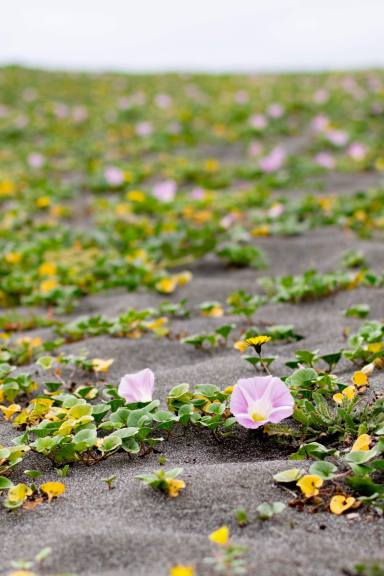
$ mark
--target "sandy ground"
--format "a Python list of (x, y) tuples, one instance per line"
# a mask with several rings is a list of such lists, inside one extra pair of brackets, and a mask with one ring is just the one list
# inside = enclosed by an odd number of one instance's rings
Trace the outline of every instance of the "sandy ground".
[[(187, 487), (178, 499), (167, 499), (135, 480), (135, 475), (158, 469), (158, 455), (154, 454), (142, 459), (118, 455), (94, 467), (74, 465), (65, 481), (67, 489), (65, 495), (50, 505), (41, 506), (31, 512), (19, 510), (11, 513), (2, 513), (0, 526), (1, 574), (5, 574), (8, 561), (17, 558), (30, 558), (44, 546), (52, 546), (53, 553), (46, 563), (46, 573), (69, 571), (82, 576), (165, 576), (172, 565), (180, 563), (198, 563), (213, 551), (206, 535), (223, 524), (229, 525), (236, 541), (249, 547), (249, 574), (260, 576), (334, 576), (358, 562), (374, 558), (383, 559), (384, 532), (382, 522), (365, 514), (353, 519), (333, 516), (327, 513), (308, 514), (288, 508), (279, 516), (264, 524), (255, 520), (257, 505), (262, 502), (287, 501), (292, 497), (273, 483), (272, 475), (293, 464), (287, 460), (288, 450), (261, 438), (260, 434), (241, 430), (232, 438), (219, 443), (208, 433), (189, 433), (164, 443), (161, 450), (167, 459), (166, 467), (183, 466)], [(383, 243), (374, 240), (362, 241), (339, 230), (321, 229), (297, 237), (260, 239), (259, 243), (268, 257), (268, 268), (263, 271), (226, 269), (210, 258), (193, 267), (194, 280), (172, 299), (187, 298), (192, 305), (205, 300), (223, 300), (234, 289), (254, 290), (259, 276), (298, 273), (314, 266), (322, 271), (336, 269), (346, 248), (363, 250), (370, 266), (378, 272), (384, 269)], [(107, 378), (115, 383), (125, 373), (149, 367), (156, 373), (156, 396), (162, 398), (173, 385), (183, 382), (194, 384), (210, 382), (223, 387), (234, 384), (239, 377), (253, 375), (253, 369), (240, 360), (238, 353), (231, 348), (215, 353), (194, 350), (175, 341), (147, 336), (139, 341), (98, 337), (66, 346), (67, 351), (77, 352), (86, 350), (91, 357), (116, 358)], [(372, 319), (384, 319), (384, 290), (359, 288), (316, 302), (299, 305), (281, 304), (262, 308), (255, 315), (256, 320), (274, 323), (292, 323), (305, 338), (299, 345), (295, 343), (272, 345), (268, 351), (279, 357), (273, 366), (273, 372), (281, 376), (288, 370), (283, 366), (298, 346), (328, 352), (344, 345), (343, 330), (347, 325), (357, 329), (360, 321), (345, 318), (341, 312), (351, 304), (370, 303)], [(132, 306), (158, 305), (165, 298), (147, 293), (128, 294), (121, 291), (87, 298), (81, 305), (81, 312), (88, 314), (99, 313), (112, 316)], [(195, 313), (190, 320), (174, 321), (174, 330), (194, 333), (234, 319), (229, 316), (218, 320), (201, 318)], [(58, 479), (47, 459), (32, 455), (23, 464), (20, 472), (26, 468), (38, 468), (45, 471), (47, 479)], [(239, 528), (233, 518), (236, 508), (247, 509), (251, 522), (246, 528)], [(10, 426), (0, 422), (0, 442), (7, 444), (15, 434)], [(117, 476), (116, 488), (109, 491), (102, 479), (113, 474)], [(372, 386), (380, 388), (381, 377), (374, 377)], [(350, 374), (343, 363), (338, 371)], [(342, 181), (342, 186), (350, 187), (354, 183)]]

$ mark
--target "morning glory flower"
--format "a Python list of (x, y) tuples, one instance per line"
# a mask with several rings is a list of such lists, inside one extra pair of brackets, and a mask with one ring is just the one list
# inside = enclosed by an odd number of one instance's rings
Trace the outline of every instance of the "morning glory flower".
[(243, 379), (239, 379), (232, 392), (230, 403), (230, 409), (239, 424), (247, 428), (257, 428), (264, 425), (268, 422), (277, 423), (293, 414), (294, 400), (288, 388), (283, 381), (278, 378), (269, 375), (264, 377), (256, 377)]
[(127, 403), (143, 403), (150, 402), (152, 398), (155, 381), (155, 375), (148, 367), (136, 373), (128, 374), (122, 377), (118, 389), (118, 394), (125, 399)]
[(164, 202), (170, 202), (174, 200), (176, 193), (177, 189), (177, 185), (175, 181), (171, 180), (166, 180), (156, 184), (153, 188), (153, 194), (159, 201)]
[(104, 177), (107, 183), (111, 186), (121, 186), (124, 182), (124, 175), (123, 171), (118, 168), (114, 166), (108, 166), (104, 171)]

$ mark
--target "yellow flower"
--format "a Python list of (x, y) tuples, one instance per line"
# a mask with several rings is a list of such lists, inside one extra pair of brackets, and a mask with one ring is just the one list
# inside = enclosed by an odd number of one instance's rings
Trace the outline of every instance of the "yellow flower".
[(271, 341), (271, 337), (264, 335), (260, 335), (235, 342), (234, 347), (242, 353), (246, 351), (249, 346), (254, 347), (257, 353), (260, 354), (262, 345)]
[(323, 210), (324, 212), (328, 212), (331, 210), (333, 203), (334, 203), (332, 198), (328, 197), (320, 197), (318, 200), (319, 204)]
[(39, 276), (53, 276), (56, 274), (57, 268), (55, 263), (51, 262), (45, 262), (40, 265), (38, 272), (39, 271)]
[(59, 482), (48, 482), (41, 485), (40, 488), (48, 497), (48, 501), (51, 502), (52, 499), (57, 497), (61, 495), (65, 492), (65, 486), (63, 483)]
[(186, 271), (181, 273), (176, 276), (177, 283), (179, 286), (183, 286), (189, 283), (192, 279), (192, 273), (188, 271)]
[(126, 196), (129, 201), (136, 202), (144, 202), (146, 197), (144, 193), (144, 192), (137, 190), (132, 190), (127, 193)]
[(45, 280), (40, 283), (40, 292), (44, 294), (47, 294), (58, 287), (58, 283), (57, 283), (56, 279), (52, 278), (51, 279)]
[(345, 511), (352, 507), (355, 504), (356, 500), (354, 497), (347, 497), (343, 495), (336, 495), (331, 498), (330, 504), (330, 509), (333, 514), (337, 515), (341, 515)]
[(236, 341), (234, 344), (234, 348), (238, 350), (242, 353), (243, 353), (248, 349), (249, 345), (246, 341), (243, 341), (239, 340), (241, 341)]
[(358, 451), (368, 451), (372, 440), (371, 436), (367, 434), (362, 434), (358, 436), (358, 437), (355, 441), (351, 449), (351, 452)]
[(378, 158), (375, 163), (375, 168), (379, 171), (384, 171), (384, 158), (382, 157), (380, 158)]
[(345, 400), (352, 400), (356, 395), (356, 388), (352, 385), (343, 389), (342, 393), (337, 393), (333, 395), (333, 399), (337, 404), (341, 404)]
[(2, 180), (4, 181), (0, 181), (0, 197), (2, 197), (9, 196), (13, 194), (15, 190), (15, 186), (13, 182), (10, 180)]
[(231, 393), (232, 395), (233, 390), (233, 386), (229, 386), (224, 389), (224, 394), (230, 395)]
[(178, 283), (176, 277), (164, 277), (157, 282), (155, 286), (156, 288), (159, 292), (168, 294), (173, 292), (175, 289)]
[(206, 171), (211, 173), (216, 172), (219, 168), (219, 162), (215, 159), (207, 159), (204, 164), (204, 167)]
[(10, 264), (19, 264), (22, 259), (22, 254), (17, 252), (10, 252), (6, 254), (5, 254), (4, 258), (7, 263)]
[(209, 538), (212, 542), (221, 546), (225, 546), (228, 544), (229, 538), (229, 528), (226, 526), (222, 526), (222, 527), (213, 532), (209, 535)]
[(222, 317), (224, 313), (223, 308), (219, 305), (214, 305), (210, 307), (208, 308), (210, 309), (202, 310), (201, 313), (202, 315), (208, 317)]
[(186, 485), (184, 481), (179, 479), (169, 479), (168, 478), (167, 483), (168, 496), (173, 497), (177, 497), (179, 494), (180, 490), (185, 489)]
[(301, 490), (302, 492), (307, 498), (315, 496), (319, 493), (319, 489), (323, 484), (323, 479), (317, 475), (312, 475), (311, 474), (302, 476), (296, 484)]
[(107, 372), (114, 361), (114, 359), (106, 359), (106, 360), (98, 358), (94, 358), (92, 361), (92, 367), (95, 373), (103, 372)]
[(191, 566), (179, 565), (175, 565), (177, 566), (172, 567), (169, 572), (169, 576), (194, 576), (195, 572), (194, 573), (194, 568)]
[(368, 383), (368, 377), (366, 373), (362, 371), (357, 371), (355, 372), (354, 372), (352, 380), (356, 387), (366, 386)]
[(120, 216), (123, 216), (127, 214), (131, 213), (131, 206), (127, 204), (121, 203), (120, 203), (116, 205), (115, 210), (116, 214)]
[(269, 235), (270, 229), (268, 225), (262, 225), (264, 226), (259, 226), (252, 229), (251, 232), (252, 236), (256, 237), (267, 236)]
[(43, 196), (36, 199), (36, 206), (39, 208), (45, 208), (49, 206), (50, 204), (50, 198), (47, 196)]
[(6, 420), (10, 420), (13, 416), (16, 413), (21, 411), (21, 406), (18, 404), (12, 404), (7, 407), (7, 406), (0, 405), (0, 409), (2, 412)]

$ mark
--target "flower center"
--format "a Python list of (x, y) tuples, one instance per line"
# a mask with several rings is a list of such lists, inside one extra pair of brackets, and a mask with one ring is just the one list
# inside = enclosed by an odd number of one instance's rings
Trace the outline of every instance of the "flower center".
[(266, 418), (264, 414), (255, 411), (250, 414), (251, 417), (254, 422), (260, 422), (265, 420)]
[(272, 410), (272, 406), (270, 400), (263, 397), (253, 402), (249, 407), (249, 414), (251, 418), (254, 422), (260, 422), (268, 420), (269, 417)]

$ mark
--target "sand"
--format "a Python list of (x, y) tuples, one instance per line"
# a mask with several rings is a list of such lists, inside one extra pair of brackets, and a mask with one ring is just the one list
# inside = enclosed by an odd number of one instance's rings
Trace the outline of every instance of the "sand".
[[(122, 454), (92, 467), (74, 465), (65, 481), (66, 494), (50, 505), (43, 505), (30, 512), (19, 510), (1, 514), (0, 531), (1, 553), (1, 574), (6, 574), (9, 560), (20, 558), (31, 559), (43, 546), (52, 546), (52, 553), (45, 565), (45, 573), (71, 572), (80, 576), (166, 576), (171, 566), (180, 563), (201, 565), (201, 560), (213, 551), (206, 535), (223, 524), (229, 525), (235, 541), (248, 547), (249, 574), (260, 576), (333, 576), (359, 562), (374, 558), (383, 560), (384, 535), (382, 521), (365, 514), (350, 519), (325, 513), (310, 514), (287, 508), (281, 515), (263, 523), (256, 519), (256, 506), (262, 502), (289, 501), (292, 496), (274, 484), (271, 476), (293, 464), (287, 460), (289, 449), (265, 440), (257, 433), (240, 430), (232, 438), (217, 442), (209, 432), (188, 432), (184, 437), (177, 434), (162, 445), (161, 452), (167, 459), (166, 467), (182, 466), (187, 487), (178, 499), (169, 499), (138, 482), (135, 476), (158, 468), (158, 454), (132, 459)], [(263, 271), (227, 269), (211, 257), (193, 266), (194, 280), (171, 299), (187, 298), (192, 306), (204, 300), (223, 300), (234, 289), (256, 290), (258, 277), (302, 272), (312, 266), (322, 271), (335, 270), (345, 249), (362, 249), (372, 270), (382, 271), (384, 267), (383, 244), (374, 240), (364, 241), (336, 229), (318, 229), (297, 237), (260, 239), (259, 243), (268, 257), (268, 268)], [(174, 340), (160, 339), (147, 335), (140, 341), (97, 337), (65, 346), (65, 350), (74, 352), (85, 351), (92, 357), (116, 358), (107, 379), (115, 383), (125, 373), (149, 367), (156, 373), (156, 397), (162, 398), (173, 385), (183, 382), (194, 384), (210, 382), (223, 387), (235, 383), (239, 377), (253, 375), (253, 369), (240, 360), (238, 353), (231, 348), (215, 353), (197, 351)], [(256, 311), (255, 320), (276, 323), (292, 323), (305, 338), (298, 346), (328, 352), (344, 345), (343, 328), (357, 328), (360, 321), (344, 317), (341, 311), (353, 304), (370, 303), (370, 318), (384, 319), (384, 290), (361, 287), (314, 303), (268, 305)], [(144, 291), (133, 294), (115, 291), (86, 298), (79, 311), (86, 314), (101, 313), (112, 316), (131, 306), (156, 306), (165, 298)], [(219, 319), (200, 318), (195, 312), (191, 319), (174, 321), (172, 330), (193, 333), (235, 320), (229, 316)], [(271, 345), (269, 352), (278, 356), (272, 371), (279, 376), (287, 372), (284, 364), (298, 347), (297, 343)], [(24, 468), (38, 468), (44, 471), (46, 479), (58, 479), (48, 460), (31, 454), (17, 472), (21, 481)], [(348, 193), (353, 186), (351, 179), (340, 178), (338, 183), (329, 181), (328, 192)], [(234, 520), (234, 509), (245, 508), (251, 520), (247, 527), (239, 528)], [(16, 433), (3, 420), (0, 424), (0, 442), (7, 444)], [(109, 491), (102, 479), (116, 473), (116, 488)], [(373, 387), (380, 390), (382, 376), (372, 378)], [(349, 376), (348, 366), (342, 363), (337, 371)], [(365, 187), (361, 177), (357, 187)], [(365, 183), (372, 183), (372, 175)]]

